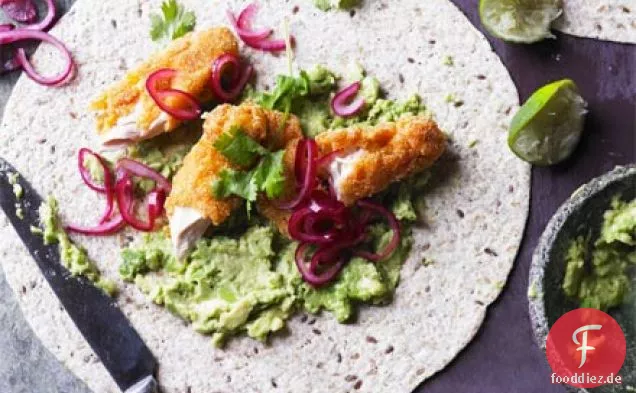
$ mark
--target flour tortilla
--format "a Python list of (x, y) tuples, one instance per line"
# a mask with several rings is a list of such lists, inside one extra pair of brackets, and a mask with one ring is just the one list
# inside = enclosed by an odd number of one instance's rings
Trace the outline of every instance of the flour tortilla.
[(636, 44), (636, 0), (563, 0), (563, 6), (564, 10), (561, 18), (555, 24), (556, 29), (572, 35), (612, 41)]
[[(530, 168), (511, 154), (506, 145), (507, 127), (518, 106), (518, 97), (511, 78), (488, 44), (458, 9), (447, 0), (368, 2), (352, 17), (345, 12), (319, 13), (308, 0), (301, 2), (298, 14), (292, 14), (293, 3), (262, 2), (258, 19), (278, 28), (287, 15), (297, 42), (296, 64), (303, 68), (322, 63), (342, 72), (352, 60), (359, 60), (371, 75), (376, 75), (393, 98), (405, 98), (417, 91), (453, 140), (448, 152), (437, 169), (426, 199), (425, 226), (416, 230), (416, 245), (402, 272), (402, 278), (393, 303), (385, 307), (363, 307), (355, 324), (341, 325), (328, 313), (304, 322), (300, 315), (289, 321), (289, 334), (274, 337), (267, 346), (247, 338), (232, 339), (224, 350), (212, 348), (209, 338), (198, 334), (167, 311), (149, 302), (137, 288), (118, 279), (119, 247), (125, 235), (109, 238), (78, 238), (108, 278), (117, 278), (122, 289), (119, 304), (160, 362), (159, 379), (165, 393), (266, 392), (345, 392), (357, 385), (360, 392), (406, 392), (447, 365), (474, 336), (482, 322), (488, 305), (498, 296), (513, 264), (528, 212)], [(84, 187), (76, 170), (76, 152), (81, 146), (98, 146), (91, 114), (86, 111), (89, 99), (157, 48), (149, 39), (149, 12), (159, 10), (160, 1), (80, 0), (51, 33), (68, 43), (79, 66), (77, 78), (70, 86), (60, 89), (44, 88), (25, 78), (20, 79), (9, 102), (0, 132), (3, 139), (0, 154), (14, 164), (43, 195), (54, 194), (59, 200), (64, 220), (87, 223), (103, 203)], [(116, 392), (117, 387), (75, 327), (4, 217), (0, 219), (0, 260), (30, 325), (48, 349), (97, 393)], [(226, 23), (225, 8), (240, 9), (244, 4), (214, 0), (180, 0), (187, 7), (196, 11), (199, 28)], [(259, 72), (259, 86), (273, 86), (273, 75), (287, 71), (286, 58), (244, 50)], [(53, 50), (45, 46), (33, 57), (38, 68), (51, 71), (61, 64)], [(452, 56), (454, 66), (444, 65), (446, 56)], [(422, 265), (423, 257), (435, 263)]]

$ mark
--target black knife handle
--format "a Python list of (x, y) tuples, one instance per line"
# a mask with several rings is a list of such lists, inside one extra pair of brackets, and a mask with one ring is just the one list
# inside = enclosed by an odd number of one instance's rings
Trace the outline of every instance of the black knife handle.
[(158, 386), (157, 382), (153, 376), (147, 376), (126, 390), (124, 393), (159, 393)]

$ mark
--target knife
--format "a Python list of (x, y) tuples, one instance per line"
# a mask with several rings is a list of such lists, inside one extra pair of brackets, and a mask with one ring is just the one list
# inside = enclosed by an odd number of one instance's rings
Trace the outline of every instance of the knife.
[[(85, 278), (71, 276), (69, 271), (62, 265), (57, 244), (44, 245), (42, 237), (31, 232), (31, 226), (39, 227), (40, 220), (38, 210), (42, 203), (42, 199), (33, 188), (8, 162), (0, 157), (0, 206), (39, 267), (47, 281), (86, 340), (102, 362), (121, 390), (126, 393), (158, 393), (158, 385), (154, 377), (157, 366), (155, 358), (117, 305), (115, 301)], [(17, 184), (23, 188), (23, 195), (19, 199), (14, 192), (7, 176), (18, 174)], [(22, 206), (23, 218), (17, 217), (16, 206)]]

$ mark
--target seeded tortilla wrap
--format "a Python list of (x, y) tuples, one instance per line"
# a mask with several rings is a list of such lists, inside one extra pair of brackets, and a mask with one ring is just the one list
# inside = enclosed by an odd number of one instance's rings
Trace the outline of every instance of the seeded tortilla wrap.
[[(518, 249), (528, 212), (530, 169), (506, 148), (507, 127), (518, 106), (518, 95), (508, 73), (487, 42), (456, 7), (448, 0), (404, 0), (385, 3), (381, 10), (375, 2), (367, 1), (354, 17), (342, 12), (321, 13), (309, 1), (299, 3), (261, 2), (258, 22), (275, 27), (287, 16), (296, 42), (295, 67), (307, 68), (320, 63), (343, 73), (350, 62), (356, 60), (386, 88), (390, 98), (404, 98), (418, 92), (452, 143), (432, 173), (423, 214), (424, 223), (415, 228), (415, 242), (392, 303), (382, 307), (363, 307), (354, 323), (340, 324), (329, 314), (315, 316), (299, 314), (290, 321), (287, 334), (273, 336), (268, 345), (246, 338), (233, 339), (224, 349), (213, 348), (208, 337), (199, 334), (164, 309), (151, 303), (134, 285), (122, 282), (118, 275), (119, 249), (131, 232), (108, 238), (77, 237), (106, 277), (116, 280), (121, 289), (118, 303), (159, 361), (158, 379), (165, 393), (258, 392), (344, 392), (355, 388), (362, 392), (406, 392), (447, 365), (471, 340), (482, 324), (487, 308), (502, 290)], [(51, 33), (68, 44), (80, 68), (72, 85), (59, 89), (44, 88), (23, 77), (17, 84), (7, 107), (0, 132), (3, 137), (0, 153), (25, 175), (42, 195), (53, 194), (59, 200), (63, 221), (80, 223), (104, 202), (86, 191), (75, 166), (78, 148), (98, 145), (93, 117), (86, 104), (108, 85), (158, 48), (147, 38), (150, 27), (149, 13), (160, 8), (160, 1), (80, 0)], [(117, 392), (117, 387), (75, 327), (4, 217), (0, 218), (0, 254), (4, 270), (29, 323), (44, 345), (95, 392)], [(213, 0), (185, 0), (181, 2), (198, 15), (198, 29), (226, 24), (225, 9), (240, 10), (244, 3)], [(259, 72), (258, 87), (273, 86), (274, 75), (286, 72), (287, 58), (240, 48)], [(45, 72), (60, 66), (54, 51), (47, 47), (37, 50), (33, 62)]]
[(563, 14), (556, 22), (555, 27), (559, 30), (572, 35), (626, 43), (636, 44), (636, 0), (563, 0)]

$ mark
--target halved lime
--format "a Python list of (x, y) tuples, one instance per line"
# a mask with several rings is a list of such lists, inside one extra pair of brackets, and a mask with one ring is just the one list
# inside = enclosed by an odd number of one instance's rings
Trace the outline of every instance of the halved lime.
[(550, 25), (561, 13), (561, 0), (480, 0), (479, 7), (479, 12), (482, 23), (489, 32), (495, 36), (507, 41), (522, 43), (531, 43), (554, 37), (550, 31)]
[(579, 94), (577, 87), (571, 79), (563, 79), (544, 86), (534, 92), (518, 111), (511, 122), (508, 139), (508, 145), (517, 156), (530, 163), (543, 166), (555, 164), (564, 160), (570, 156), (579, 142), (582, 133), (587, 104)]

